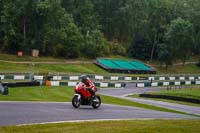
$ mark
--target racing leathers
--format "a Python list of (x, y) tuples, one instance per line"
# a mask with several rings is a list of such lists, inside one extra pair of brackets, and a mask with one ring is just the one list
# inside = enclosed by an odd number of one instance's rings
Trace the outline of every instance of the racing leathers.
[(91, 94), (93, 97), (96, 91), (96, 87), (92, 81), (93, 80), (91, 80), (88, 78), (87, 77), (84, 83), (86, 87), (87, 90), (88, 88), (88, 90)]

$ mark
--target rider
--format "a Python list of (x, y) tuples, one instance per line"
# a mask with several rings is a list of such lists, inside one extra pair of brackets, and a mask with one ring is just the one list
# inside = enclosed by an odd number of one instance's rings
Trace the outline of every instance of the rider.
[(86, 88), (87, 90), (88, 88), (88, 91), (92, 94), (90, 95), (94, 96), (96, 91), (96, 87), (92, 81), (93, 80), (91, 80), (85, 75), (81, 75), (80, 80), (81, 78), (81, 82), (85, 84)]

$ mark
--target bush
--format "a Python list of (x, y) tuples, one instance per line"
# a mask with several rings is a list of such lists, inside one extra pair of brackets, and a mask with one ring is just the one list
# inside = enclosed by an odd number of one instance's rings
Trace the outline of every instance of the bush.
[(110, 50), (112, 54), (117, 55), (122, 55), (122, 56), (126, 55), (126, 50), (123, 46), (122, 44), (116, 43), (112, 43), (110, 46)]
[(196, 65), (199, 67), (200, 67), (200, 60)]

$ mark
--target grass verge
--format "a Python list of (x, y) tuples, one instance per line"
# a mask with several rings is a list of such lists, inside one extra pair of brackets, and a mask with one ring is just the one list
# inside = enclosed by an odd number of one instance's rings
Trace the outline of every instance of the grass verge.
[(189, 98), (193, 98), (200, 99), (200, 88), (191, 88), (193, 89), (187, 88), (189, 89), (179, 89), (167, 90), (163, 90), (156, 92), (152, 92), (149, 94), (157, 94), (162, 95), (175, 96)]
[[(17, 72), (15, 71), (22, 72), (42, 72), (40, 73), (52, 72), (81, 73), (85, 73), (92, 74), (90, 73), (103, 74), (108, 74), (108, 73), (95, 65), (91, 63), (92, 64), (77, 63), (79, 64), (36, 64), (33, 66), (30, 64), (20, 64), (10, 63), (0, 62), (0, 71), (5, 72), (11, 72), (9, 71)], [(167, 70), (163, 67), (155, 67), (157, 71), (157, 74), (187, 74), (200, 73), (200, 69), (194, 64), (188, 64), (190, 65), (181, 66), (183, 65), (177, 66), (172, 66), (167, 69)], [(29, 56), (18, 57), (15, 55), (4, 54), (0, 54), (0, 60), (15, 61), (23, 61), (50, 62), (63, 62), (67, 60), (61, 58), (43, 57), (36, 58)], [(82, 62), (87, 61), (92, 61), (91, 59), (85, 58), (79, 58), (77, 59), (71, 59), (68, 61), (78, 61)], [(132, 60), (131, 58), (122, 56), (112, 56), (109, 58), (121, 59), (125, 59)], [(155, 62), (152, 64), (156, 64), (156, 60)]]
[(9, 95), (0, 95), (0, 100), (3, 101), (48, 101), (63, 102), (67, 102), (71, 101), (73, 94), (74, 93), (72, 87), (50, 87), (42, 86), (39, 86), (35, 87), (25, 87), (9, 88)]
[(140, 97), (139, 94), (133, 94), (135, 95), (131, 95), (128, 97), (138, 98), (147, 99), (151, 100), (160, 101), (174, 103), (185, 105), (193, 106), (200, 107), (200, 104), (198, 104), (187, 102), (178, 101), (165, 99), (157, 98), (150, 98)]
[(26, 55), (21, 56), (23, 57), (18, 57), (16, 53), (16, 55), (8, 54), (0, 54), (0, 60), (13, 61), (39, 61), (37, 62), (43, 61), (41, 62), (45, 61), (45, 62), (49, 61), (56, 62), (61, 62), (65, 60), (63, 58), (59, 58), (47, 57), (34, 57)]
[[(71, 64), (34, 64), (35, 65), (29, 64), (23, 64), (0, 62), (0, 71), (3, 72), (37, 72), (42, 73), (53, 72), (78, 73), (98, 74), (109, 74), (109, 73), (92, 63), (86, 63), (88, 64), (83, 63)], [(156, 67), (157, 74), (180, 74), (194, 74), (200, 73), (200, 69), (196, 65), (192, 64), (188, 65), (182, 66), (177, 66), (171, 67), (167, 70), (165, 70), (165, 68)], [(149, 75), (145, 75), (139, 74), (141, 75), (132, 74), (128, 74), (131, 76), (147, 76)], [(128, 75), (126, 74), (117, 74), (120, 75)], [(114, 75), (116, 75), (115, 73)]]
[(200, 73), (200, 68), (194, 64), (187, 64), (189, 65), (186, 65), (182, 66), (184, 65), (176, 66), (170, 66), (167, 70), (163, 67), (155, 67), (157, 72), (157, 74), (196, 74)]
[(9, 63), (1, 62), (0, 65), (0, 71), (3, 72), (36, 72), (40, 73), (57, 72), (74, 73), (83, 73), (92, 74), (96, 73), (107, 74), (109, 73), (98, 67), (94, 64), (90, 63), (92, 64), (37, 64), (33, 65), (29, 64), (23, 64)]
[(19, 126), (14, 126), (0, 127), (0, 129), (1, 133), (9, 133), (13, 132), (18, 133), (34, 133), (45, 132), (52, 133), (57, 132), (62, 133), (60, 132), (67, 133), (79, 133), (77, 132), (86, 133), (126, 133), (157, 133), (198, 133), (200, 130), (200, 120), (130, 120), (126, 121), (109, 121), (89, 122), (68, 123), (52, 124), (41, 124), (37, 125)]

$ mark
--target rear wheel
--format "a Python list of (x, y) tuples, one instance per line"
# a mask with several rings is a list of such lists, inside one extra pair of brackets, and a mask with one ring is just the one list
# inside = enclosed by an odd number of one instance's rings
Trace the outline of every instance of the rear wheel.
[(79, 100), (77, 95), (75, 95), (72, 99), (72, 104), (74, 108), (79, 108), (81, 103), (80, 98)]
[(92, 101), (92, 107), (95, 109), (99, 108), (101, 104), (101, 98), (99, 96), (95, 96)]

